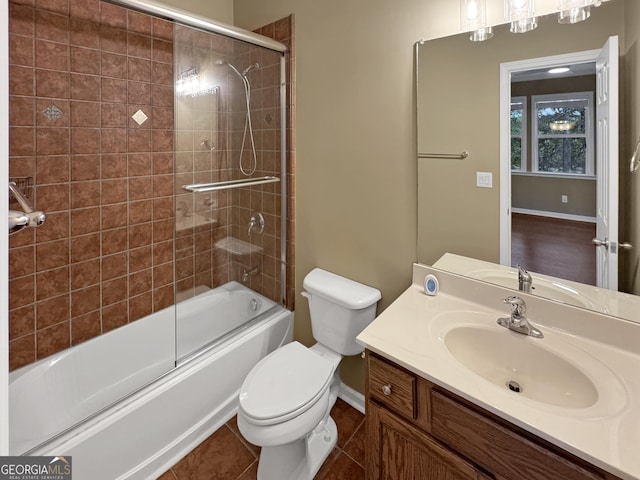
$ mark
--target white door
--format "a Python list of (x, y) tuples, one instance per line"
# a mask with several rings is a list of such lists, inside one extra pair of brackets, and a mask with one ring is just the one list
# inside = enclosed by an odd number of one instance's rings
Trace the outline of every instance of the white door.
[(619, 81), (618, 62), (618, 36), (611, 36), (602, 49), (596, 61), (596, 116), (597, 120), (596, 147), (597, 191), (597, 218), (596, 237), (592, 240), (596, 246), (597, 287), (618, 290), (618, 169), (618, 85)]

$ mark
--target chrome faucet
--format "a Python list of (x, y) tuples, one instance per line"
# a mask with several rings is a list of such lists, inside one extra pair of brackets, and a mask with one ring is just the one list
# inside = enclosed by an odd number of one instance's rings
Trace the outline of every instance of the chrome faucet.
[(543, 338), (543, 333), (538, 329), (530, 324), (526, 317), (525, 318), (526, 306), (524, 300), (517, 296), (511, 296), (503, 299), (503, 302), (510, 305), (511, 310), (511, 314), (509, 318), (504, 317), (498, 318), (497, 323), (502, 326), (518, 333), (534, 337), (535, 338)]
[(518, 287), (519, 291), (526, 293), (531, 293), (532, 287), (532, 278), (529, 272), (528, 272), (521, 266), (517, 264), (518, 274)]

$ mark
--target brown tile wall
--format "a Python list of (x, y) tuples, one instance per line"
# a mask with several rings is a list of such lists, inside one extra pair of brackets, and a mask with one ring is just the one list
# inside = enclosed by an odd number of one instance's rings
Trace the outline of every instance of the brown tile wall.
[[(10, 176), (34, 178), (35, 186), (25, 192), (47, 216), (46, 223), (37, 229), (25, 229), (10, 236), (10, 365), (12, 370), (173, 304), (174, 298), (173, 235), (173, 26), (169, 22), (96, 0), (20, 0), (10, 3)], [(130, 116), (140, 109), (149, 117), (140, 127)], [(59, 118), (45, 116), (45, 109), (57, 107)]]
[[(215, 68), (215, 59), (229, 61), (242, 70), (255, 61), (262, 67), (248, 75), (252, 83), (252, 113), (258, 158), (257, 175), (280, 175), (278, 54), (179, 26), (174, 40), (172, 23), (96, 0), (12, 0), (10, 6), (10, 177), (31, 177), (35, 186), (26, 189), (27, 196), (48, 215), (46, 223), (37, 229), (25, 229), (10, 236), (10, 369), (15, 369), (173, 304), (175, 293), (179, 299), (193, 295), (196, 286), (214, 287), (234, 279), (240, 281), (244, 270), (258, 265), (261, 274), (244, 283), (276, 301), (280, 300), (280, 213), (279, 186), (273, 185), (195, 195), (183, 193), (180, 185), (243, 178), (237, 166), (244, 123), (244, 94), (240, 81), (226, 68)], [(178, 97), (174, 112), (174, 47), (177, 58), (177, 74), (204, 59), (203, 67), (216, 74), (218, 93), (193, 98)], [(289, 280), (286, 305), (293, 310), (294, 288), (294, 139), (292, 126), (287, 130), (288, 197), (287, 272)], [(258, 31), (287, 44), (288, 93), (294, 88), (293, 17), (287, 17)], [(218, 246), (227, 237), (235, 237), (264, 248), (261, 254), (236, 255)], [(247, 236), (248, 221), (253, 212), (262, 212), (267, 223), (264, 234)], [(294, 93), (287, 95), (287, 120), (293, 122)], [(140, 126), (130, 117), (140, 109), (149, 118)], [(58, 108), (59, 118), (48, 118), (44, 111)], [(204, 225), (193, 224), (199, 217), (208, 219)], [(250, 159), (245, 145), (245, 166)]]

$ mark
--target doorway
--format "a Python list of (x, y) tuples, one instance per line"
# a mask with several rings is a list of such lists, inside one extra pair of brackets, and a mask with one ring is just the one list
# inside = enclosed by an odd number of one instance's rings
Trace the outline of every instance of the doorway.
[[(601, 113), (601, 79), (598, 75), (603, 51), (609, 52), (611, 45), (602, 49), (501, 64), (501, 171), (500, 259), (503, 266), (519, 264), (532, 271), (579, 282), (606, 286), (600, 277), (603, 268), (596, 260), (596, 252), (591, 240), (596, 237), (596, 223), (601, 211), (613, 207), (615, 212), (606, 214), (617, 218), (617, 205), (609, 202), (609, 189), (617, 190), (617, 169), (615, 173), (615, 186), (611, 184), (614, 173), (602, 166), (610, 163), (602, 156), (610, 156), (610, 143), (615, 141), (617, 154), (617, 123), (614, 135), (608, 135), (615, 130), (602, 128), (600, 116), (611, 117), (611, 112)], [(560, 67), (565, 67), (564, 78), (550, 73)], [(617, 109), (617, 76), (610, 83), (616, 86), (615, 96)]]

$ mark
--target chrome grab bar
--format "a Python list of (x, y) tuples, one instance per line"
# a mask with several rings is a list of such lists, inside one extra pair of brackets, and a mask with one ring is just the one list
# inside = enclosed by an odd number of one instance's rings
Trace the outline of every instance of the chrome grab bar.
[(24, 212), (13, 210), (9, 210), (8, 221), (9, 219), (9, 232), (12, 233), (28, 225), (29, 223), (29, 218)]
[(418, 158), (431, 158), (454, 159), (464, 159), (468, 157), (468, 152), (464, 151), (459, 154), (449, 154), (445, 153), (441, 154), (435, 153), (418, 153)]
[(194, 193), (199, 193), (215, 191), (228, 189), (241, 188), (264, 184), (275, 183), (279, 182), (280, 178), (273, 176), (265, 176), (263, 177), (252, 178), (233, 180), (209, 183), (186, 185), (180, 186), (183, 190)]
[(46, 216), (42, 211), (36, 211), (29, 202), (23, 195), (17, 187), (17, 183), (10, 181), (8, 186), (10, 192), (15, 198), (20, 205), (24, 212), (13, 210), (9, 210), (9, 233), (13, 233), (18, 231), (27, 226), (33, 227), (37, 227), (41, 225), (45, 222)]

